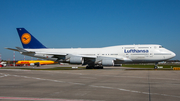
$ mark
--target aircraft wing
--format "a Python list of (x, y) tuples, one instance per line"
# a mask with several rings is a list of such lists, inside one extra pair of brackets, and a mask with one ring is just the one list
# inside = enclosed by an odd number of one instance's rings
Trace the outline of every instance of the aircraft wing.
[(59, 56), (66, 56), (68, 54), (62, 53), (49, 53), (45, 52), (45, 53), (43, 51), (43, 54), (49, 55), (53, 55), (56, 56), (54, 55)]
[(127, 62), (133, 61), (131, 59), (124, 57), (119, 57), (115, 59), (117, 60)]
[(76, 56), (80, 56), (84, 58), (97, 58), (97, 56), (85, 55), (78, 55)]
[(29, 52), (31, 51), (26, 51), (25, 49), (18, 47), (16, 47), (19, 52)]
[(48, 55), (61, 56), (69, 56), (69, 57), (73, 56), (77, 56), (85, 58), (97, 58), (97, 56), (85, 55), (75, 54), (77, 55), (63, 53), (42, 53)]
[(96, 59), (98, 57), (96, 56), (90, 56), (75, 54), (77, 55), (72, 54), (68, 54), (60, 53), (62, 54), (58, 53), (60, 54), (46, 54), (49, 55), (53, 55), (52, 59), (53, 58), (58, 58), (58, 60), (62, 59), (65, 60), (70, 59), (72, 57), (80, 57), (84, 58), (88, 60), (89, 59)]
[(52, 58), (67, 59), (71, 58), (72, 57), (81, 57), (86, 59), (87, 60), (93, 60), (91, 59), (95, 60), (95, 59), (99, 61), (103, 59), (109, 59), (117, 61), (124, 61), (128, 62), (133, 61), (131, 59), (124, 57), (115, 57), (117, 58), (113, 57), (109, 57), (99, 56), (88, 55), (84, 55), (76, 54), (77, 55), (72, 54), (58, 53), (54, 53), (48, 54), (50, 53), (43, 53), (47, 55), (52, 55), (53, 57)]

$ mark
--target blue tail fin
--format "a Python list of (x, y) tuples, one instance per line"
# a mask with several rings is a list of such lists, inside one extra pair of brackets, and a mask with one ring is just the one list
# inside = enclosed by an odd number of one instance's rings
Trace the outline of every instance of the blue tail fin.
[(41, 43), (33, 36), (24, 28), (17, 28), (17, 31), (19, 35), (21, 42), (23, 46), (23, 48), (30, 48), (34, 49), (43, 48), (47, 48)]

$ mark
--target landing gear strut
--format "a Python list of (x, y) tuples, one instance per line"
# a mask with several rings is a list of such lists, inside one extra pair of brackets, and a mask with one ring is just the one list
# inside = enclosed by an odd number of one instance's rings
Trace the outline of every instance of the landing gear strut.
[(154, 68), (155, 69), (159, 68), (158, 67), (158, 63), (156, 61)]

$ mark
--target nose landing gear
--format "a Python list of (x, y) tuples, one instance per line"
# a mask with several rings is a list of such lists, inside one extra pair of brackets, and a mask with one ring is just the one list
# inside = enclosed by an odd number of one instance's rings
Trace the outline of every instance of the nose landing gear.
[(154, 67), (155, 71), (158, 67), (158, 62), (156, 62)]

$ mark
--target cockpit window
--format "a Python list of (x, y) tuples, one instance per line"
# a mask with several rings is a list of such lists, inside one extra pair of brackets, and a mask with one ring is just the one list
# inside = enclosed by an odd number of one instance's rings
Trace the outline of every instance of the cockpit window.
[(159, 48), (163, 48), (163, 46), (159, 46)]

